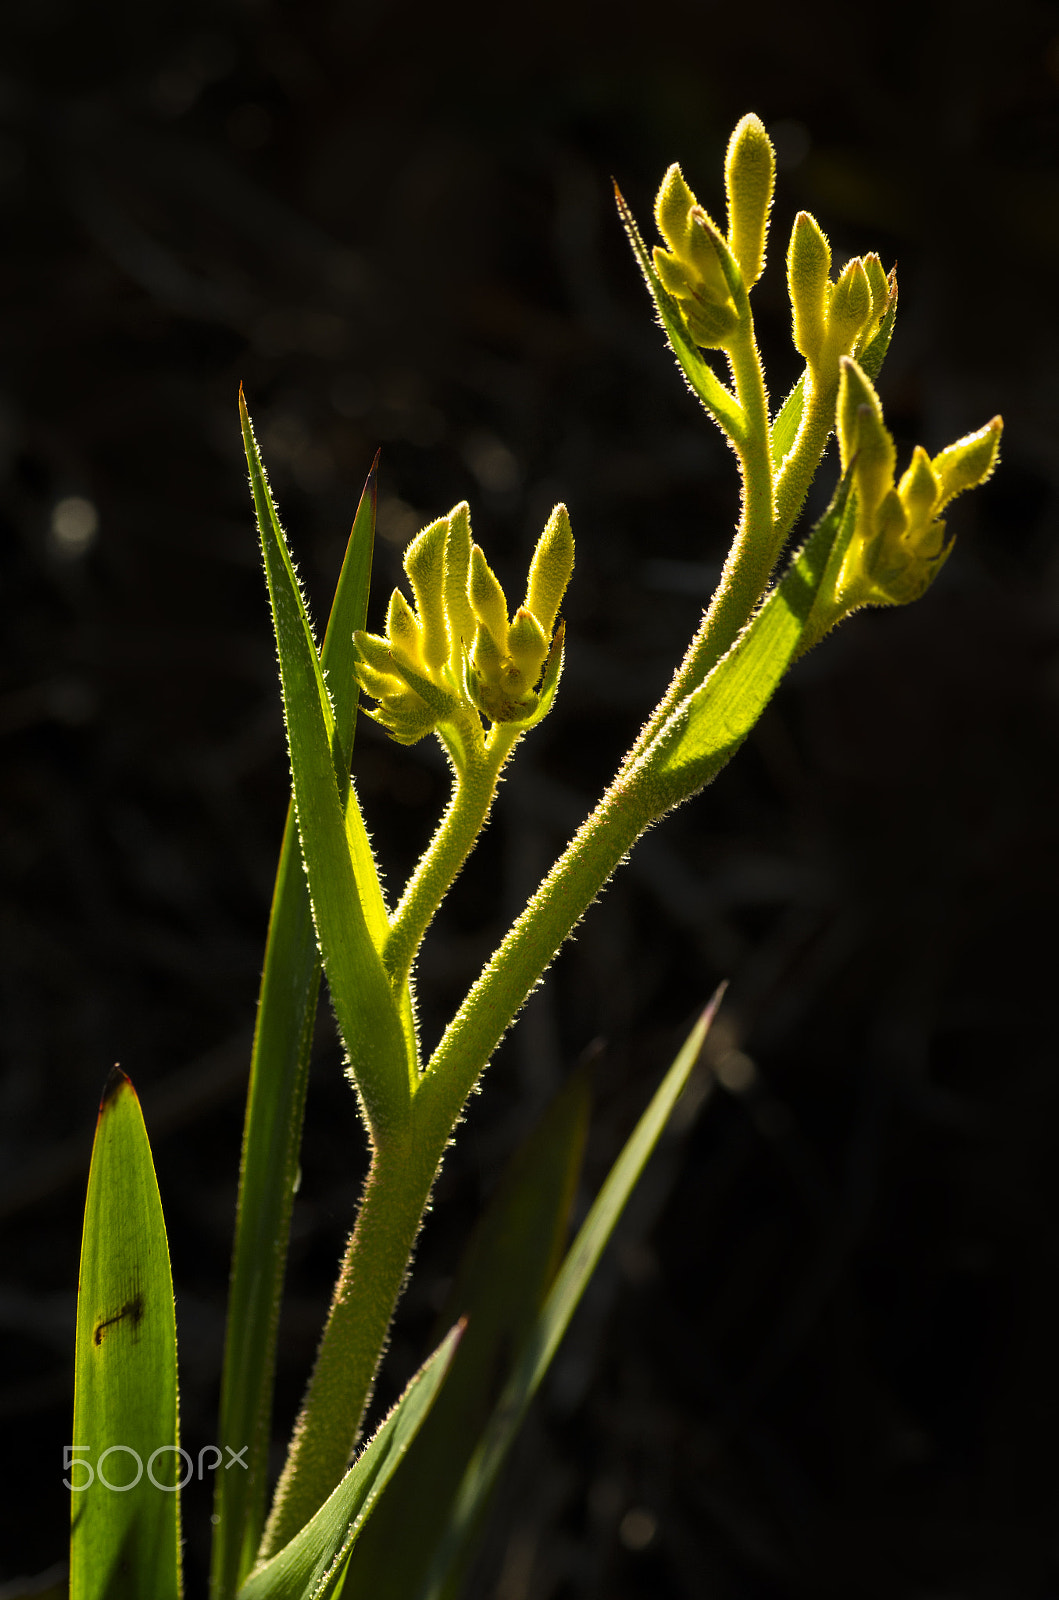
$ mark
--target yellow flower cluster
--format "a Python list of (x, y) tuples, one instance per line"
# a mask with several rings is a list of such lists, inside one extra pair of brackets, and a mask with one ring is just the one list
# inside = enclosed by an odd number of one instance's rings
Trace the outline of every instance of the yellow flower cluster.
[(556, 506), (535, 549), (524, 603), (509, 622), (507, 599), (479, 546), (472, 543), (469, 508), (465, 502), (421, 532), (407, 549), (403, 563), (414, 593), (414, 608), (399, 590), (392, 592), (384, 635), (356, 632), (357, 676), (361, 688), (379, 703), (371, 714), (399, 743), (410, 744), (469, 709), (483, 714), (493, 723), (537, 721), (548, 707), (558, 674), (562, 634), (555, 621), (573, 567), (574, 545), (565, 506)]
[(896, 449), (875, 390), (857, 363), (848, 357), (842, 361), (837, 414), (837, 427), (843, 471), (853, 466), (853, 485), (857, 498), (855, 526), (835, 592), (843, 612), (865, 604), (905, 604), (921, 597), (950, 553), (952, 541), (946, 542), (942, 511), (955, 496), (982, 483), (992, 474), (998, 458), (1002, 421), (999, 417), (954, 443), (932, 459), (917, 445), (909, 467), (895, 485)]
[[(653, 250), (654, 267), (664, 288), (677, 302), (693, 340), (702, 348), (727, 348), (742, 316), (740, 303), (763, 272), (775, 167), (772, 145), (760, 119), (750, 113), (739, 122), (729, 143), (725, 169), (728, 213), (727, 237), (698, 202), (675, 163), (667, 171), (655, 201), (655, 219), (666, 244)], [(796, 346), (814, 374), (834, 376), (840, 356), (861, 355), (874, 338), (897, 294), (894, 275), (887, 276), (876, 253), (854, 258), (843, 269), (835, 283), (831, 282), (831, 250), (827, 238), (811, 214), (802, 211), (796, 218), (788, 248), (787, 265)]]
[(793, 315), (793, 342), (814, 375), (832, 375), (841, 356), (861, 356), (876, 335), (896, 296), (896, 274), (887, 275), (876, 252), (849, 260), (833, 284), (830, 279), (831, 253), (829, 241), (811, 214), (800, 211), (795, 220), (787, 255), (788, 284)]
[(664, 287), (678, 301), (694, 341), (704, 348), (723, 348), (741, 318), (737, 298), (740, 286), (749, 291), (764, 269), (768, 216), (773, 194), (775, 163), (773, 148), (760, 118), (748, 113), (737, 125), (729, 144), (725, 168), (729, 227), (726, 239), (689, 188), (677, 163), (668, 169), (656, 200), (655, 217), (666, 246), (654, 248), (654, 266)]

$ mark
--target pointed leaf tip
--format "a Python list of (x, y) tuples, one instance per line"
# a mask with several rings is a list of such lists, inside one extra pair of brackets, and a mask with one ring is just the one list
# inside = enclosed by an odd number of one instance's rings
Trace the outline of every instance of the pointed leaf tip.
[(99, 1107), (101, 1113), (125, 1086), (132, 1090), (132, 1082), (116, 1062), (108, 1075), (102, 1094)]
[(701, 1014), (700, 1021), (703, 1026), (708, 1029), (712, 1024), (728, 989), (729, 981), (726, 977), (718, 984), (711, 998)]

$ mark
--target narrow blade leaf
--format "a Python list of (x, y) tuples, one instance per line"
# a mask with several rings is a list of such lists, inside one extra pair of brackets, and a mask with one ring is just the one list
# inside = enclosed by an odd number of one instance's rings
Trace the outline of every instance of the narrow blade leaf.
[(690, 1075), (723, 994), (720, 988), (697, 1022), (611, 1170), (561, 1266), (537, 1320), (523, 1342), (512, 1373), (464, 1475), (423, 1595), (424, 1600), (438, 1600), (453, 1593), (452, 1581), (462, 1569), (467, 1547), (507, 1454), (604, 1249)]
[[(252, 1564), (264, 1523), (276, 1335), (321, 968), (293, 806), (289, 809), (274, 891), (251, 1064), (232, 1267), (218, 1445), (245, 1452), (246, 1472), (217, 1473), (211, 1584), (212, 1600), (229, 1600)], [(356, 723), (357, 696), (352, 670), (352, 632), (365, 624), (371, 567), (377, 487), (377, 460), (358, 504), (320, 659), (334, 709), (335, 733), (347, 771)]]
[(409, 1009), (395, 999), (379, 953), (387, 923), (378, 876), (345, 765), (346, 754), (336, 733), (334, 712), (324, 682), (309, 621), (245, 407), (241, 399), (241, 419), (276, 634), (296, 812), (315, 925), (336, 1016), (369, 1127), (378, 1142), (406, 1126), (416, 1065), (414, 1043), (407, 1034)]
[(179, 1541), (179, 1484), (186, 1476), (186, 1464), (179, 1452), (175, 1310), (166, 1232), (151, 1154), (137, 1097), (129, 1079), (115, 1067), (108, 1081), (99, 1110), (85, 1209), (77, 1315), (73, 1442), (68, 1451), (66, 1482), (71, 1486), (72, 1517), (70, 1571), (70, 1600), (176, 1600), (181, 1592)]
[(512, 1350), (517, 1350), (539, 1313), (560, 1259), (584, 1148), (589, 1109), (588, 1075), (583, 1071), (573, 1075), (515, 1155), (476, 1229), (440, 1318), (443, 1327), (462, 1316), (468, 1325), (443, 1391), (353, 1552), (343, 1600), (411, 1600), (419, 1594), (453, 1505), (463, 1471), (495, 1405)]
[(770, 455), (774, 468), (779, 469), (795, 441), (804, 410), (806, 379), (806, 371), (803, 371), (771, 424), (770, 435)]
[(290, 1543), (250, 1575), (239, 1591), (239, 1600), (320, 1600), (340, 1594), (350, 1554), (368, 1517), (428, 1414), (449, 1369), (463, 1328), (456, 1326), (408, 1384), (400, 1400), (325, 1503)]
[(846, 473), (829, 509), (791, 563), (785, 575), (730, 650), (697, 689), (680, 704), (636, 765), (649, 781), (669, 788), (675, 802), (702, 787), (725, 765), (753, 727), (797, 653), (819, 593), (826, 592), (853, 530), (850, 471)]

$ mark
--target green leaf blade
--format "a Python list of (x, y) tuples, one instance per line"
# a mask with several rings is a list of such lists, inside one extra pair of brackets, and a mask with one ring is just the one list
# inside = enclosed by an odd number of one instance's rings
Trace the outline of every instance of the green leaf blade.
[(811, 624), (818, 596), (826, 593), (853, 531), (851, 473), (846, 472), (831, 505), (768, 598), (729, 651), (691, 695), (679, 705), (634, 768), (635, 778), (672, 805), (709, 783), (747, 737), (797, 654)]
[(350, 824), (356, 799), (351, 786), (340, 778), (344, 757), (304, 604), (244, 403), (240, 401), (243, 431), (276, 634), (296, 812), (316, 931), (336, 1015), (369, 1128), (376, 1142), (403, 1135), (407, 1128), (412, 1088), (417, 1069), (414, 1037), (410, 1037), (410, 1003), (393, 995), (380, 953), (386, 920), (381, 888), (365, 835), (363, 852), (359, 847), (360, 827)]
[(611, 1170), (559, 1270), (540, 1313), (524, 1339), (511, 1374), (462, 1479), (445, 1532), (439, 1544), (428, 1582), (413, 1600), (454, 1600), (468, 1545), (529, 1406), (559, 1346), (584, 1291), (635, 1186), (691, 1074), (724, 992), (722, 985), (699, 1018)]
[[(251, 1064), (232, 1267), (218, 1443), (237, 1452), (246, 1447), (247, 1472), (217, 1474), (211, 1578), (212, 1600), (229, 1600), (253, 1563), (264, 1522), (276, 1337), (321, 967), (293, 806), (288, 813), (274, 892)], [(366, 619), (374, 534), (377, 485), (377, 459), (357, 507), (320, 660), (334, 710), (335, 733), (347, 772), (355, 731), (357, 699), (352, 670), (352, 634)]]
[(787, 397), (773, 421), (770, 430), (770, 456), (774, 469), (778, 470), (794, 444), (804, 411), (807, 369), (801, 375)]
[(71, 1486), (70, 1598), (74, 1600), (177, 1600), (181, 1592), (178, 1485), (186, 1476), (186, 1460), (179, 1454), (175, 1309), (166, 1232), (151, 1154), (137, 1097), (129, 1079), (115, 1067), (100, 1105), (86, 1200), (77, 1314), (73, 1440), (66, 1479)]
[(250, 1575), (238, 1593), (238, 1600), (335, 1600), (342, 1588), (351, 1551), (375, 1505), (426, 1418), (447, 1375), (462, 1329), (456, 1326), (414, 1376), (394, 1408), (337, 1487), (301, 1531), (279, 1552)]

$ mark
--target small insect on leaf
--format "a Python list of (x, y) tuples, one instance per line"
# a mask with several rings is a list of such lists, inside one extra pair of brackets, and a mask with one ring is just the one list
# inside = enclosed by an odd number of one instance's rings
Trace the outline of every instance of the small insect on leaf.
[(127, 1321), (131, 1329), (137, 1329), (144, 1315), (145, 1308), (142, 1293), (137, 1293), (125, 1303), (117, 1313), (99, 1322), (95, 1328), (94, 1337), (94, 1345), (100, 1345), (107, 1330), (117, 1324)]

